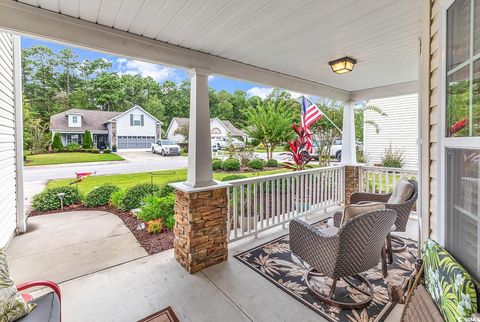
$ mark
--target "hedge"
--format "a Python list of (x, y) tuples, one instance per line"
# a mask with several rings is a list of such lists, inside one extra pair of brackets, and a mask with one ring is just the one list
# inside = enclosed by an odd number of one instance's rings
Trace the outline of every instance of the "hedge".
[(278, 167), (278, 161), (274, 159), (269, 159), (266, 163), (266, 167)]
[(139, 208), (141, 205), (142, 201), (146, 196), (155, 194), (161, 190), (160, 186), (153, 184), (146, 183), (144, 184), (139, 184), (132, 187), (128, 189), (122, 199), (121, 204), (121, 210), (128, 211), (132, 209)]
[(64, 193), (63, 202), (63, 206), (68, 206), (72, 204), (80, 202), (81, 199), (80, 194), (76, 187), (70, 186), (60, 186), (62, 187), (51, 188), (44, 191), (38, 194), (33, 197), (32, 206), (34, 210), (41, 211), (46, 211), (60, 209), (61, 205), (60, 199), (58, 195), (60, 193)]
[(222, 169), (223, 161), (218, 159), (217, 160), (213, 160), (212, 163), (212, 170), (215, 171)]
[(227, 171), (236, 171), (240, 170), (240, 164), (239, 160), (231, 158), (230, 159), (226, 159), (222, 164), (222, 170)]
[(264, 161), (260, 159), (252, 159), (252, 160), (248, 162), (248, 166), (250, 169), (257, 170), (263, 170), (264, 166)]
[(90, 207), (104, 206), (108, 204), (113, 193), (119, 191), (119, 188), (113, 185), (109, 184), (105, 184), (89, 192), (85, 200), (85, 206)]

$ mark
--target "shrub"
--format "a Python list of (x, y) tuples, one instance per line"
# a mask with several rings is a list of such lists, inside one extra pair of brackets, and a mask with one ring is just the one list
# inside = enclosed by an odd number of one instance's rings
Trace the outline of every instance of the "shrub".
[(167, 184), (161, 188), (158, 194), (159, 197), (164, 197), (175, 193), (175, 189)]
[(118, 192), (119, 188), (113, 185), (109, 184), (105, 184), (89, 192), (86, 198), (85, 203), (86, 206), (89, 207), (103, 206), (108, 204), (113, 193)]
[(164, 197), (160, 197), (152, 195), (147, 195), (143, 200), (144, 204), (141, 209), (137, 214), (137, 218), (145, 222), (161, 218), (165, 220), (170, 217), (174, 217), (174, 209), (175, 199), (174, 195), (168, 195)]
[(290, 152), (291, 150), (290, 144), (288, 143), (286, 143), (283, 147), (283, 151), (285, 151)]
[(147, 225), (147, 231), (151, 234), (157, 234), (161, 232), (163, 228), (163, 221), (160, 217), (159, 219), (153, 220), (148, 222)]
[(254, 159), (249, 162), (248, 161), (248, 166), (250, 169), (257, 170), (263, 170), (264, 166), (264, 161), (260, 159)]
[(238, 174), (234, 174), (232, 175), (228, 175), (224, 177), (221, 181), (230, 181), (243, 179), (247, 178), (247, 176)]
[(121, 204), (121, 210), (128, 211), (132, 209), (139, 208), (143, 199), (148, 195), (152, 195), (156, 193), (160, 190), (160, 186), (153, 184), (143, 183), (145, 184), (139, 184), (132, 187), (126, 190), (125, 194), (122, 199)]
[(248, 147), (246, 147), (244, 151), (239, 151), (237, 154), (237, 156), (240, 160), (241, 166), (245, 167), (248, 165), (249, 161), (253, 159), (255, 154), (254, 153), (254, 148)]
[(108, 154), (112, 153), (111, 152), (109, 149), (105, 149), (104, 148), (103, 153)]
[(61, 136), (58, 132), (54, 134), (52, 145), (52, 149), (55, 151), (58, 151), (64, 148), (63, 144), (61, 140)]
[(250, 144), (254, 147), (258, 147), (259, 146), (261, 142), (257, 139), (254, 138), (250, 140)]
[(92, 136), (89, 130), (87, 130), (89, 129), (85, 130), (83, 137), (83, 143), (82, 145), (84, 149), (89, 149), (93, 148), (93, 143)]
[(118, 191), (113, 192), (110, 197), (110, 204), (119, 209), (122, 209), (122, 201), (125, 194), (125, 191), (121, 190), (116, 190)]
[(218, 159), (212, 161), (212, 170), (215, 171), (222, 169), (223, 161)]
[(222, 165), (222, 169), (225, 171), (236, 171), (240, 170), (240, 164), (239, 160), (232, 158), (230, 158), (223, 161)]
[(92, 148), (90, 151), (92, 151), (90, 152), (96, 154), (100, 153), (100, 150), (96, 148)]
[(34, 196), (33, 199), (32, 206), (34, 210), (41, 211), (55, 210), (61, 208), (61, 204), (60, 200), (58, 196), (59, 193), (64, 193), (63, 204), (64, 206), (68, 206), (75, 203), (79, 202), (81, 198), (77, 188), (70, 186), (60, 186), (62, 187), (51, 188), (44, 191)]
[(74, 143), (70, 143), (66, 148), (68, 149), (66, 150), (70, 152), (79, 151), (81, 149), (80, 145)]
[(404, 164), (404, 158), (403, 153), (405, 153), (401, 150), (393, 149), (391, 145), (386, 149), (381, 159), (383, 168), (384, 167), (397, 168), (402, 168)]
[(266, 167), (278, 167), (278, 161), (274, 159), (269, 159), (266, 163)]
[(173, 229), (175, 224), (175, 220), (174, 216), (170, 216), (172, 217), (167, 217), (165, 221), (165, 227), (170, 230), (172, 230)]

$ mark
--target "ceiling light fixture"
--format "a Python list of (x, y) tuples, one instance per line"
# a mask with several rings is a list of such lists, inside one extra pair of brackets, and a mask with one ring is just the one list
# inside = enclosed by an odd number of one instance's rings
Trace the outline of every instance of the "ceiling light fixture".
[(345, 57), (332, 61), (330, 61), (329, 64), (333, 72), (338, 74), (342, 74), (350, 72), (354, 69), (354, 67), (357, 62), (356, 60), (350, 57)]

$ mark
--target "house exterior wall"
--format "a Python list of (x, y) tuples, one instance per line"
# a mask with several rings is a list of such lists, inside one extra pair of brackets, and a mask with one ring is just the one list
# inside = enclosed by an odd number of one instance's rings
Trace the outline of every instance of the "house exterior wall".
[(168, 129), (168, 131), (166, 135), (169, 140), (172, 140), (178, 142), (183, 142), (185, 138), (181, 135), (177, 134), (175, 134), (175, 132), (179, 127), (178, 123), (175, 121), (173, 119)]
[(379, 107), (388, 116), (383, 116), (373, 111), (365, 111), (365, 120), (375, 121), (379, 126), (381, 132), (377, 133), (375, 127), (366, 125), (364, 132), (364, 151), (370, 164), (379, 164), (386, 149), (390, 146), (395, 150), (403, 151), (404, 161), (405, 161), (404, 168), (411, 169), (417, 169), (418, 165), (418, 146), (417, 142), (418, 134), (418, 94), (412, 94), (371, 100), (366, 104)]
[(213, 137), (226, 137), (228, 132), (224, 125), (218, 120), (216, 119), (212, 119), (210, 123), (210, 129), (212, 138)]
[[(116, 119), (117, 127), (116, 132), (117, 130), (117, 136), (156, 136), (156, 120), (151, 117), (147, 114), (142, 111), (141, 109), (135, 108), (128, 113), (123, 115)], [(143, 115), (144, 119), (144, 126), (130, 126), (130, 114)]]
[(0, 247), (6, 246), (9, 241), (13, 236), (17, 225), (16, 221), (17, 203), (17, 186), (16, 181), (17, 171), (16, 167), (15, 134), (15, 96), (14, 51), (14, 42), (12, 34), (0, 33), (0, 175), (2, 184), (0, 186), (0, 218)]

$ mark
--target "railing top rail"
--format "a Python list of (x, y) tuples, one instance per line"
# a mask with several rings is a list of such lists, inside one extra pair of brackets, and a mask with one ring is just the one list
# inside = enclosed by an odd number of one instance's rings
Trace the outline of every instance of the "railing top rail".
[(360, 166), (360, 168), (365, 170), (382, 171), (396, 172), (405, 173), (405, 172), (412, 173), (416, 173), (419, 171), (416, 169), (411, 169), (397, 168), (385, 167), (367, 166)]
[(342, 165), (336, 165), (332, 166), (324, 167), (310, 169), (306, 170), (281, 173), (262, 176), (229, 181), (227, 182), (233, 186), (240, 186), (246, 184), (266, 181), (274, 179), (286, 178), (298, 176), (298, 175), (314, 173), (328, 171), (328, 170), (341, 169), (345, 167)]

